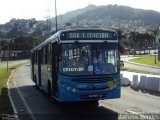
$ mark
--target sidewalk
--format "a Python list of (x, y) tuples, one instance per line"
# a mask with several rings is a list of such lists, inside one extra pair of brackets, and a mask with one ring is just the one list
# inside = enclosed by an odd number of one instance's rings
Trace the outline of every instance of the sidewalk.
[[(138, 73), (125, 71), (121, 71), (121, 84), (122, 86), (131, 85), (132, 88), (136, 89), (149, 90), (157, 92), (160, 92), (160, 75), (154, 75), (150, 74)], [(157, 71), (160, 70), (160, 67), (148, 65), (142, 64), (131, 62), (128, 60), (140, 57), (143, 57), (141, 56), (121, 56), (122, 60), (126, 63), (127, 63), (140, 66), (139, 68), (141, 67), (145, 69), (142, 69), (147, 71), (148, 69), (152, 70), (150, 69), (156, 69)]]
[(145, 74), (141, 73), (130, 72), (126, 71), (122, 71), (121, 74), (121, 84), (122, 86), (131, 85), (132, 88), (136, 89), (149, 90), (157, 92), (160, 92), (160, 76), (158, 75)]

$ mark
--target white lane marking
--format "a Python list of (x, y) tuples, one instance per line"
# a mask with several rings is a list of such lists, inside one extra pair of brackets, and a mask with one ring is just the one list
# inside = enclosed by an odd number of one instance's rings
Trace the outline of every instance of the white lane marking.
[(12, 72), (8, 79), (7, 83), (8, 91), (8, 95), (12, 106), (15, 117), (16, 120), (19, 120), (18, 115), (18, 113), (14, 104), (13, 100), (11, 96), (9, 84), (10, 80), (13, 75), (14, 70), (13, 72), (12, 70)]
[(13, 75), (13, 79), (16, 89), (17, 87), (18, 94), (19, 94), (21, 99), (24, 104), (24, 105), (26, 108), (28, 112), (32, 119), (33, 120), (37, 120), (33, 114), (25, 99), (22, 94), (20, 90), (17, 86), (15, 79), (15, 74)]
[(125, 112), (129, 112), (128, 113), (140, 115), (141, 114), (130, 110), (126, 110)]
[[(154, 113), (153, 115), (151, 114), (143, 114), (135, 112), (130, 110), (128, 110), (124, 111), (132, 114), (135, 115), (131, 117), (138, 116), (137, 117), (139, 119), (144, 120), (148, 119), (149, 120), (149, 119), (154, 120), (156, 120), (154, 119), (158, 117), (159, 119), (159, 116), (154, 116)], [(135, 118), (136, 118), (136, 117), (135, 117)]]

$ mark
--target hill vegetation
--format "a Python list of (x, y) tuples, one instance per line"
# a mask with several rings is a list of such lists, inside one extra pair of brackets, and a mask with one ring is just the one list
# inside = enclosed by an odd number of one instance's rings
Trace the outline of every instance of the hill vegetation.
[(143, 25), (154, 24), (160, 24), (160, 12), (152, 11), (154, 10), (149, 10), (137, 9), (125, 6), (116, 5), (98, 6), (93, 5), (89, 5), (89, 6), (85, 8), (72, 11), (62, 15), (58, 16), (59, 19), (57, 20), (63, 19), (63, 22), (77, 22), (85, 19), (86, 20), (102, 20), (100, 21), (109, 20), (124, 20), (133, 21), (138, 20), (143, 22), (145, 24)]

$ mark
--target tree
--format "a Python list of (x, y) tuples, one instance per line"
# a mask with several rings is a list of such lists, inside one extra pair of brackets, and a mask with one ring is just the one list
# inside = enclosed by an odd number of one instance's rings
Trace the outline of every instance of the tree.
[(131, 48), (135, 49), (136, 43), (136, 32), (135, 31), (131, 31), (129, 36), (129, 40)]
[(115, 31), (116, 31), (118, 35), (118, 39), (120, 43), (119, 50), (120, 48), (120, 52), (124, 52), (123, 43), (124, 45), (125, 41), (124, 43), (126, 36), (124, 35), (122, 30), (120, 29), (115, 29)]
[(157, 41), (158, 43), (157, 39), (158, 31), (159, 31), (159, 27), (158, 26), (154, 28), (151, 30), (152, 35), (153, 33), (154, 41), (155, 46)]
[[(155, 49), (156, 49), (157, 42), (158, 43), (158, 47), (159, 47), (159, 44), (157, 40), (157, 35), (158, 35), (159, 27), (158, 26), (154, 28), (151, 31), (153, 33), (153, 36), (154, 36), (154, 45), (155, 45)], [(156, 54), (155, 54), (155, 60), (154, 60), (155, 62), (154, 63), (156, 64)], [(156, 53), (156, 52), (155, 52)]]
[[(9, 48), (10, 54), (11, 52), (12, 54), (13, 52), (12, 56), (9, 58), (13, 59), (20, 58), (29, 58), (30, 56), (31, 49), (39, 44), (44, 40), (43, 37), (39, 36), (40, 37), (25, 36), (20, 36), (15, 38), (14, 37), (14, 41), (13, 43), (13, 39), (9, 39), (11, 40), (8, 44), (7, 41), (7, 40), (4, 41), (0, 40), (0, 47), (1, 45), (3, 46), (3, 50), (7, 51), (5, 50), (7, 50), (7, 45), (9, 46)], [(13, 53), (14, 52), (12, 51), (16, 51), (18, 52), (18, 56), (16, 55), (15, 55), (16, 53), (15, 52)], [(15, 57), (16, 56), (18, 57)]]
[(123, 30), (119, 29), (115, 29), (116, 33), (117, 31), (119, 42), (122, 43), (126, 37), (123, 33)]
[(7, 40), (6, 39), (2, 39), (1, 37), (0, 41), (0, 45), (1, 47), (7, 44)]

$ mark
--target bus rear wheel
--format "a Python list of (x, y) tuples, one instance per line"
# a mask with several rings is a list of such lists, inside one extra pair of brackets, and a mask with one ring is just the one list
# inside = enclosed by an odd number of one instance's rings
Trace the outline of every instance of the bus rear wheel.
[(51, 85), (49, 81), (48, 84), (48, 93), (47, 93), (49, 98), (51, 99), (52, 94), (51, 93)]
[(57, 104), (59, 102), (54, 98), (52, 96), (51, 85), (49, 81), (48, 84), (48, 93), (47, 94), (49, 98), (52, 102)]
[(35, 86), (38, 90), (39, 88), (37, 82), (37, 77), (35, 76), (34, 78)]

